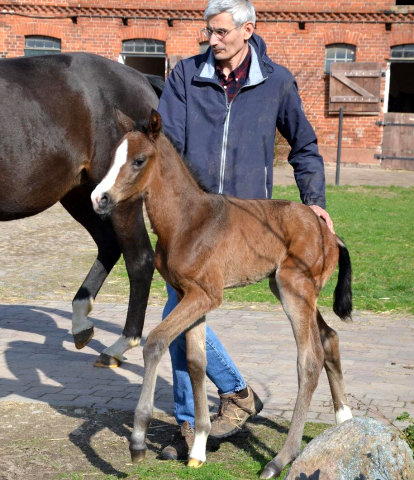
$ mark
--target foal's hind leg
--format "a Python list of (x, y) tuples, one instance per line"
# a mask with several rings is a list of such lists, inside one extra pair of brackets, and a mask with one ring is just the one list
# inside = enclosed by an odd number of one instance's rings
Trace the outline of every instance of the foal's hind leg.
[(71, 215), (76, 220), (89, 232), (97, 245), (98, 249), (98, 255), (87, 276), (73, 299), (72, 333), (74, 337), (76, 348), (81, 349), (90, 341), (93, 336), (93, 323), (86, 318), (92, 309), (95, 298), (108, 274), (119, 258), (121, 253), (113, 228), (109, 221), (103, 221), (93, 210), (90, 198), (91, 189), (86, 187), (80, 186), (70, 192), (61, 200), (61, 204)]
[(324, 354), (317, 325), (316, 312), (317, 289), (313, 278), (307, 275), (307, 272), (302, 272), (295, 264), (294, 260), (288, 258), (278, 270), (276, 277), (277, 286), (271, 281), (271, 289), (280, 299), (284, 309), (291, 323), (297, 345), (298, 353), (297, 363), (299, 390), (287, 438), (282, 448), (276, 457), (266, 465), (260, 477), (266, 479), (277, 477), (286, 465), (291, 462), (299, 455), (302, 436), (308, 410), (313, 393), (316, 388), (324, 360)]
[(325, 354), (325, 360), (324, 365), (328, 378), (334, 405), (336, 423), (339, 424), (346, 420), (352, 418), (352, 413), (347, 403), (341, 366), (338, 334), (331, 328), (325, 322), (318, 309), (317, 314), (317, 320), (322, 344)]

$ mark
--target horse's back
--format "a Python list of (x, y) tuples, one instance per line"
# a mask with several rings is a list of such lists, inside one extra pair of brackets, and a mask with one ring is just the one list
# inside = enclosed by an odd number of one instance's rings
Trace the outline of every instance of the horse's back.
[(39, 212), (53, 205), (78, 184), (86, 180), (93, 184), (99, 181), (106, 173), (110, 160), (110, 153), (121, 136), (113, 108), (118, 108), (137, 121), (141, 121), (149, 116), (151, 108), (156, 108), (159, 99), (144, 75), (126, 66), (97, 55), (82, 53), (34, 56), (0, 60), (0, 97), (2, 101), (0, 112), (0, 167), (2, 171), (0, 178), (0, 220), (19, 218)]
[[(297, 202), (282, 200), (245, 200), (227, 196), (227, 204), (226, 227), (223, 231), (223, 245), (228, 254), (229, 262), (233, 265), (226, 270), (235, 276), (244, 278), (240, 272), (246, 270), (245, 278), (252, 277), (244, 283), (252, 283), (266, 276), (281, 266), (288, 257), (296, 259), (298, 269), (317, 271), (321, 273), (327, 270), (330, 274), (338, 261), (338, 249), (335, 236), (331, 234), (325, 222), (321, 219), (308, 207)], [(237, 268), (233, 264), (234, 250), (243, 260), (237, 263)], [(230, 278), (227, 283), (232, 284)]]

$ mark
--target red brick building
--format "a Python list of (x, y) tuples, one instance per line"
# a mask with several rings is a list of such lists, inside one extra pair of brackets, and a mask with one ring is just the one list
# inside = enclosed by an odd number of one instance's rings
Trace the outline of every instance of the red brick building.
[[(255, 0), (254, 4), (257, 12), (257, 32), (267, 43), (269, 56), (276, 62), (288, 67), (296, 77), (303, 100), (306, 113), (318, 136), (321, 151), (326, 161), (333, 162), (336, 158), (338, 131), (338, 112), (341, 105), (344, 109), (342, 161), (414, 169), (414, 143), (412, 139), (414, 120), (414, 7), (391, 0), (361, 1), (293, 0), (289, 2)], [(139, 1), (99, 0), (82, 1), (62, 0), (52, 1), (0, 1), (0, 57), (11, 57), (49, 52), (87, 51), (99, 54), (151, 73), (166, 74), (179, 58), (197, 54), (203, 48), (200, 30), (204, 26), (203, 15), (207, 0), (143, 0)], [(332, 76), (327, 71), (332, 61), (358, 63), (347, 65)]]

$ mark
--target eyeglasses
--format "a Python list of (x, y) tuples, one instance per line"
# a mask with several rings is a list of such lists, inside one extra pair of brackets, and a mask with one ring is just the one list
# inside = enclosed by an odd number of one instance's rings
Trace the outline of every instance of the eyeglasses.
[(210, 39), (213, 34), (215, 35), (217, 39), (221, 41), (222, 40), (230, 33), (234, 30), (241, 27), (241, 25), (239, 25), (230, 30), (220, 29), (215, 29), (213, 30), (207, 27), (202, 29), (201, 31), (206, 38)]

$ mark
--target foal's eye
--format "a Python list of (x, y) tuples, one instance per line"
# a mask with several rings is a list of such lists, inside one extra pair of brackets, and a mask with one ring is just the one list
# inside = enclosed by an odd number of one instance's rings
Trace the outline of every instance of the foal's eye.
[(142, 155), (140, 155), (132, 161), (132, 165), (135, 166), (140, 167), (144, 164), (146, 160), (146, 156)]

